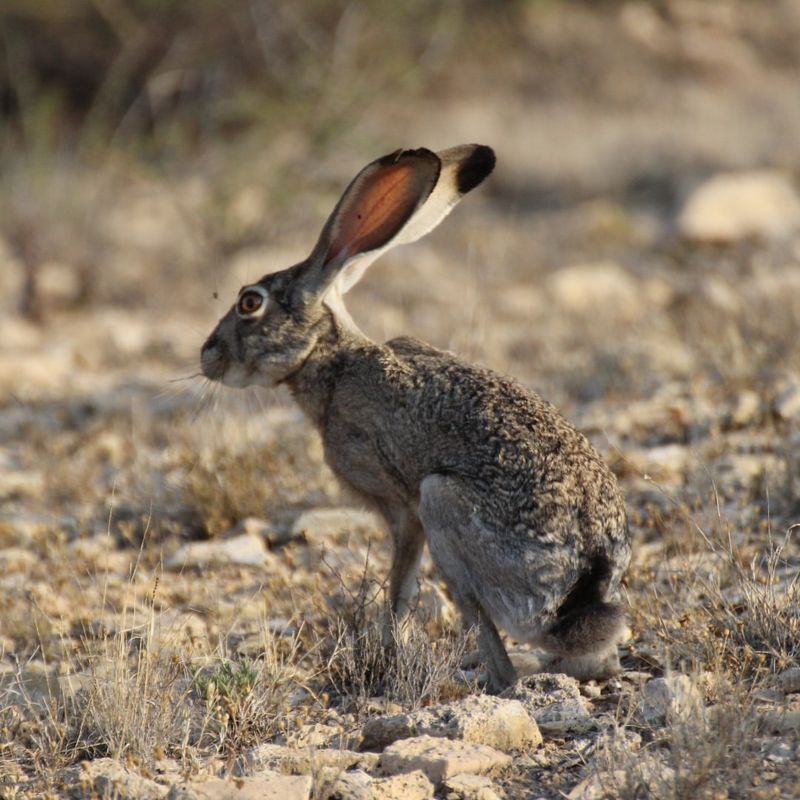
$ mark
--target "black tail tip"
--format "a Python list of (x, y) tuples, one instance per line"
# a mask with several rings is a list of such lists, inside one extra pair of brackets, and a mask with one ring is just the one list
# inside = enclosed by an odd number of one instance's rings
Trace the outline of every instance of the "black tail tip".
[(496, 163), (496, 157), (492, 148), (485, 145), (475, 145), (472, 153), (463, 160), (459, 167), (456, 179), (458, 192), (463, 195), (476, 187), (493, 171)]

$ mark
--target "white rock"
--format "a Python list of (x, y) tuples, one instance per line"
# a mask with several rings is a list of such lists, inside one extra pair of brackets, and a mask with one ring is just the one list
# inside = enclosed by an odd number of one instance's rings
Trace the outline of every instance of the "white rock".
[(276, 772), (266, 772), (252, 777), (228, 779), (214, 778), (172, 786), (167, 796), (168, 800), (309, 800), (313, 781), (311, 776), (292, 776), (282, 775)]
[(788, 422), (800, 420), (800, 380), (793, 376), (786, 380), (776, 396), (774, 403), (774, 410), (776, 415), (781, 419)]
[(496, 768), (508, 766), (512, 761), (511, 757), (488, 746), (427, 736), (421, 736), (395, 742), (384, 750), (380, 758), (378, 770), (382, 775), (393, 775), (421, 770), (437, 787), (450, 777), (463, 772), (483, 774)]
[(519, 700), (536, 722), (542, 734), (552, 736), (563, 736), (569, 734), (584, 733), (595, 728), (596, 724), (589, 707), (588, 701), (581, 695), (580, 685), (576, 679), (562, 674), (548, 674), (544, 673), (523, 678), (510, 690), (509, 695)]
[(308, 541), (320, 544), (342, 537), (347, 537), (356, 530), (372, 530), (382, 528), (381, 523), (375, 515), (365, 510), (354, 508), (318, 508), (303, 512), (295, 521), (292, 527), (292, 536), (299, 536), (304, 535)]
[(311, 723), (302, 725), (294, 731), (290, 731), (286, 736), (286, 742), (289, 747), (300, 748), (330, 748), (334, 750), (350, 747), (357, 747), (360, 742), (360, 736), (345, 733), (341, 727), (319, 723)]
[(159, 800), (167, 795), (168, 791), (166, 787), (133, 772), (116, 759), (103, 758), (84, 762), (80, 766), (66, 770), (63, 783), (80, 792), (80, 796), (114, 797), (120, 800)]
[(759, 394), (749, 389), (744, 389), (737, 396), (731, 410), (731, 421), (734, 426), (739, 428), (746, 427), (758, 421), (762, 413), (763, 403)]
[(502, 750), (533, 749), (541, 744), (542, 738), (536, 723), (519, 701), (483, 695), (467, 697), (455, 703), (422, 709), (410, 713), (371, 719), (364, 725), (362, 747), (369, 749), (379, 749), (396, 740), (423, 735), (456, 739), (485, 745)]
[(692, 455), (690, 450), (682, 444), (671, 443), (663, 445), (645, 448), (632, 448), (626, 452), (626, 457), (636, 470), (659, 482), (673, 480), (682, 476), (690, 463)]
[(377, 778), (372, 783), (370, 796), (371, 800), (428, 800), (434, 797), (434, 786), (424, 772), (419, 770), (386, 778)]
[(310, 774), (317, 768), (333, 768), (341, 770), (357, 769), (370, 770), (375, 768), (379, 758), (377, 754), (355, 752), (342, 749), (316, 748), (309, 747), (301, 748), (290, 747), (268, 743), (252, 747), (240, 757), (236, 766), (236, 773), (240, 775), (256, 775), (266, 770), (276, 771), (281, 773)]
[(545, 284), (555, 303), (567, 313), (578, 314), (613, 312), (618, 318), (635, 319), (643, 313), (642, 299), (636, 280), (625, 270), (614, 262), (600, 262), (574, 265), (557, 270), (548, 277)]
[(338, 777), (330, 796), (336, 800), (427, 800), (434, 797), (434, 786), (423, 772), (417, 771), (385, 778), (373, 778), (361, 769), (351, 772), (345, 772)]
[(660, 725), (670, 719), (687, 719), (703, 713), (703, 702), (701, 694), (693, 682), (687, 675), (676, 674), (650, 680), (643, 688), (640, 703), (640, 713), (644, 721), (649, 724)]
[(372, 787), (374, 780), (368, 773), (362, 770), (355, 770), (351, 772), (344, 772), (339, 776), (331, 793), (331, 798), (335, 800), (372, 800)]
[(722, 243), (734, 242), (753, 237), (765, 238), (786, 235), (800, 229), (800, 198), (786, 175), (777, 171), (760, 170), (715, 175), (699, 186), (689, 197), (678, 219), (678, 227), (683, 236), (696, 241)]
[(492, 780), (485, 776), (462, 773), (449, 778), (445, 782), (445, 789), (450, 793), (454, 793), (462, 800), (499, 800), (500, 796), (495, 785)]
[(256, 517), (246, 517), (238, 522), (228, 533), (223, 535), (223, 537), (231, 537), (243, 534), (247, 534), (263, 538), (271, 546), (277, 546), (285, 544), (291, 539), (291, 533), (288, 529), (278, 530), (266, 521)]
[(270, 557), (262, 537), (249, 534), (243, 534), (232, 538), (201, 542), (191, 542), (178, 549), (166, 562), (165, 566), (169, 569), (180, 569), (188, 567), (199, 567), (214, 564), (230, 564), (260, 566), (266, 565)]
[(597, 727), (595, 720), (583, 700), (568, 700), (557, 702), (535, 713), (535, 717), (542, 733), (549, 736), (559, 737), (574, 734), (584, 733)]

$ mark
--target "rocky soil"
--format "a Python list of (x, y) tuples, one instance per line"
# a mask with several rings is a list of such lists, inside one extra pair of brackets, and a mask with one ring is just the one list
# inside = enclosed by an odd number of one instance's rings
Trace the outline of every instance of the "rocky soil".
[[(383, 98), (336, 157), (297, 180), (289, 212), (284, 195), (268, 188), (278, 165), (297, 175), (305, 144), (279, 144), (257, 155), (226, 145), (168, 176), (119, 158), (101, 172), (54, 173), (46, 185), (38, 320), (16, 313), (25, 265), (12, 240), (0, 241), (0, 793), (5, 797), (42, 796), (145, 798), (416, 798), (795, 797), (800, 795), (800, 554), (795, 527), (800, 521), (800, 242), (798, 51), (785, 43), (800, 32), (798, 3), (775, 2), (769, 20), (746, 2), (676, 2), (537, 6), (496, 67), (500, 89), (473, 67), (449, 76), (446, 96), (419, 96), (413, 110)], [(377, 340), (408, 332), (516, 377), (558, 404), (601, 450), (624, 486), (635, 544), (626, 590), (632, 637), (620, 648), (624, 671), (612, 680), (580, 684), (567, 676), (530, 673), (537, 658), (524, 643), (508, 642), (521, 681), (500, 697), (487, 697), (445, 585), (426, 555), (417, 612), (387, 652), (376, 629), (390, 549), (379, 522), (343, 492), (323, 463), (319, 441), (288, 397), (279, 392), (225, 392), (196, 378), (199, 346), (242, 283), (303, 256), (352, 167), (399, 144), (447, 145), (458, 139), (485, 140), (498, 150), (498, 173), (430, 238), (383, 258), (352, 294), (352, 316)], [(261, 233), (228, 252), (211, 235), (221, 224)], [(22, 171), (0, 189), (12, 208), (31, 190)]]

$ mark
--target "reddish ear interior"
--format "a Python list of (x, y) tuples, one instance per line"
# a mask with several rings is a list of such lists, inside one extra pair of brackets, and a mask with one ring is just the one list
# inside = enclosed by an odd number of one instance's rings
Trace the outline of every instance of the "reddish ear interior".
[(335, 223), (325, 260), (327, 264), (334, 262), (346, 248), (348, 257), (376, 249), (388, 243), (406, 223), (421, 201), (427, 197), (439, 173), (432, 175), (429, 169), (421, 169), (416, 159), (402, 160), (387, 165), (378, 161), (372, 169), (361, 174), (347, 192), (335, 214)]

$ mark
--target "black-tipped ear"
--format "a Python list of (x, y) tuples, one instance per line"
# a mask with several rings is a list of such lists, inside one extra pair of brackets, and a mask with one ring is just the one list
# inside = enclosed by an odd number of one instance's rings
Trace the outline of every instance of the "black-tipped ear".
[(460, 194), (465, 194), (477, 186), (493, 171), (496, 161), (495, 153), (490, 147), (483, 145), (475, 145), (473, 151), (459, 165), (456, 177), (457, 187)]
[(426, 149), (400, 150), (368, 164), (350, 184), (328, 220), (310, 257), (299, 269), (295, 289), (306, 303), (309, 297), (323, 297), (335, 279), (339, 291), (343, 294), (361, 278), (369, 265), (386, 249), (417, 240), (440, 222), (466, 193), (481, 183), (494, 169), (495, 156), (491, 147), (469, 143), (436, 153)]

